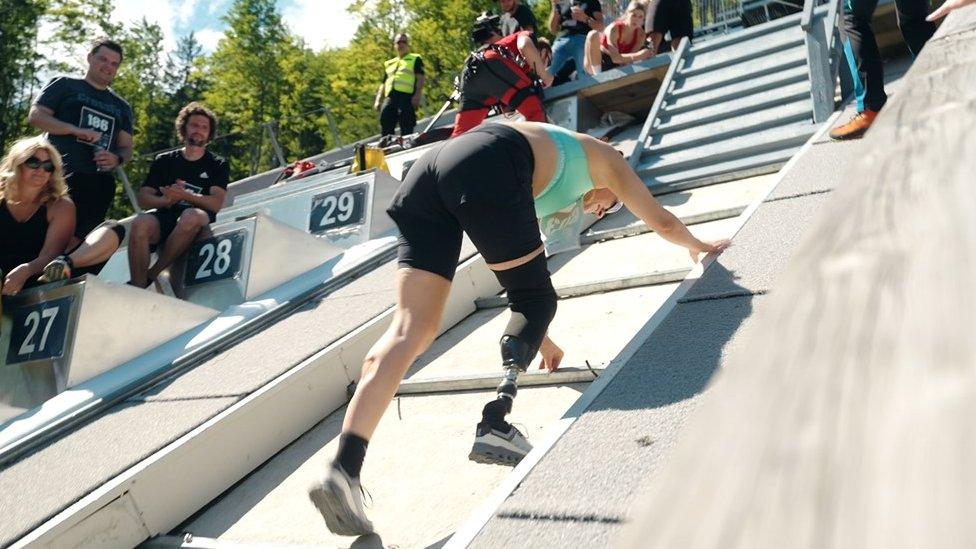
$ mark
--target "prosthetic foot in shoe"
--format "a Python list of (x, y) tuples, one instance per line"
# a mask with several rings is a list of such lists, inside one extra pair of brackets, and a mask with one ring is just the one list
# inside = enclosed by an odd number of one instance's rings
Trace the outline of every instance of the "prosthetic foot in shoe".
[(362, 488), (359, 480), (351, 477), (340, 468), (330, 466), (324, 478), (312, 485), (309, 489), (308, 494), (310, 499), (322, 515), (329, 530), (338, 535), (352, 536), (357, 535), (368, 535), (374, 532), (372, 523), (366, 516), (362, 499)]
[(479, 463), (509, 465), (513, 466), (518, 464), (533, 447), (518, 429), (506, 422), (494, 427), (487, 422), (483, 421), (477, 425), (475, 442), (469, 455), (469, 459)]

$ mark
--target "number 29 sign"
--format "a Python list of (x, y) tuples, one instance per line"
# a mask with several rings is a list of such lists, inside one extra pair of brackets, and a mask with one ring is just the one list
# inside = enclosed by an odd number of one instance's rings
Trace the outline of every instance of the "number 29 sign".
[(246, 239), (246, 232), (243, 228), (235, 231), (196, 242), (191, 247), (187, 254), (186, 270), (184, 276), (184, 284), (187, 287), (232, 278), (239, 276), (242, 256)]
[(313, 197), (312, 201), (309, 225), (309, 232), (315, 234), (363, 223), (364, 218), (367, 184), (361, 184), (325, 192)]

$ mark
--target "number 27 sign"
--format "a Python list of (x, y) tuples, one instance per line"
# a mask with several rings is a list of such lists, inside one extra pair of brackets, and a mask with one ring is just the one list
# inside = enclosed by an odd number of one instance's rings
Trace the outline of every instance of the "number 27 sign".
[(74, 298), (71, 296), (22, 306), (11, 310), (11, 335), (6, 364), (12, 364), (38, 360), (57, 358), (63, 356), (69, 318)]

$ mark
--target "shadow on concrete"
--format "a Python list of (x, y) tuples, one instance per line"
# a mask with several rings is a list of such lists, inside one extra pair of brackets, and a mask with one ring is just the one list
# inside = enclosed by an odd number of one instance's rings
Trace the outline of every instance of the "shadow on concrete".
[(735, 283), (735, 274), (716, 261), (707, 270), (712, 281), (717, 277), (726, 281), (721, 294), (707, 295), (687, 300), (681, 300), (627, 362), (610, 383), (585, 412), (604, 410), (632, 410), (662, 407), (691, 398), (703, 391), (721, 366), (731, 344), (742, 338), (740, 329), (746, 319), (752, 315), (755, 294)]

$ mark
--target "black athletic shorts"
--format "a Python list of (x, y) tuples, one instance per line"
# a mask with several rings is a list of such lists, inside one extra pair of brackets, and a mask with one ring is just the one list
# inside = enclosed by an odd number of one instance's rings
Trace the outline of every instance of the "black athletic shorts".
[(397, 224), (401, 233), (398, 253), (399, 265), (431, 272), (452, 280), (459, 259), (463, 231), (468, 235), (488, 263), (499, 263), (525, 256), (542, 245), (532, 194), (534, 160), (530, 144), (518, 131), (508, 126), (493, 123), (482, 125), (436, 146), (426, 153), (411, 167), (387, 212)]
[(176, 211), (169, 209), (153, 209), (145, 213), (153, 216), (158, 221), (160, 228), (160, 238), (157, 245), (163, 244), (174, 230), (182, 211)]
[(615, 68), (621, 66), (613, 62), (612, 58), (605, 52), (601, 52), (601, 71), (607, 71)]
[(75, 204), (76, 212), (76, 225), (74, 233), (78, 238), (82, 239), (105, 220), (109, 208), (114, 200), (116, 183), (114, 177), (110, 172), (89, 174), (75, 173), (66, 178), (70, 197)]
[(691, 40), (693, 33), (692, 6), (690, 0), (660, 0), (654, 17), (653, 32), (664, 34), (670, 31), (672, 41), (686, 36)]

